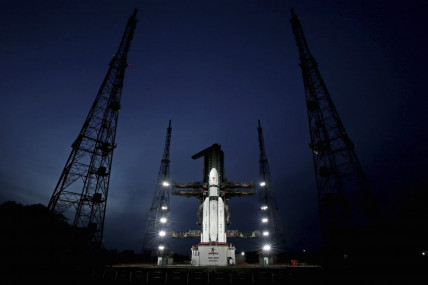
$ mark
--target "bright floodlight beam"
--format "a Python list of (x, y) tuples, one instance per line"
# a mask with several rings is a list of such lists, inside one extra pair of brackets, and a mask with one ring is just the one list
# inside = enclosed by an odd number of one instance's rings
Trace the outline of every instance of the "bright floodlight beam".
[(266, 182), (265, 181), (261, 181), (260, 184), (261, 188), (262, 187), (266, 186)]
[(162, 245), (159, 245), (158, 249), (160, 250), (164, 250), (166, 248)]
[(165, 187), (168, 187), (170, 185), (168, 181), (163, 181), (162, 185)]
[(164, 237), (166, 234), (166, 232), (162, 230), (159, 232), (159, 236)]
[(160, 220), (161, 223), (166, 223), (167, 221), (168, 220), (164, 217), (161, 217)]
[(268, 222), (268, 218), (262, 218), (262, 223), (267, 223)]
[(266, 251), (270, 251), (271, 250), (271, 246), (268, 244), (267, 244), (263, 246), (263, 250)]

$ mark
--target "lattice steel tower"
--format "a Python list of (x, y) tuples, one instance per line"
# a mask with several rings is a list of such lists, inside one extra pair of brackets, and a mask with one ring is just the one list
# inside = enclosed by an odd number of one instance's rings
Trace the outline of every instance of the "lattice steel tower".
[(371, 227), (377, 215), (377, 208), (370, 188), (354, 150), (354, 145), (347, 134), (319, 71), (316, 62), (309, 49), (299, 19), (291, 9), (292, 18), (291, 23), (300, 55), (300, 65), (302, 70), (307, 108), (311, 141), (310, 146), (312, 150), (318, 195), (323, 244), (331, 250), (335, 249), (342, 250), (353, 246), (364, 231)]
[(259, 119), (258, 124), (258, 135), (260, 155), (259, 164), (259, 171), (260, 176), (258, 196), (259, 196), (261, 223), (262, 223), (261, 234), (264, 240), (264, 244), (270, 244), (276, 250), (282, 249), (284, 238), (283, 232), (284, 233), (279, 210), (274, 190), (269, 167), (269, 162), (266, 153), (264, 143), (263, 131)]
[(159, 171), (158, 177), (152, 202), (149, 212), (149, 216), (143, 241), (143, 251), (149, 251), (153, 253), (158, 250), (160, 246), (166, 247), (167, 236), (169, 225), (170, 203), (170, 199), (171, 185), (169, 169), (170, 157), (171, 125), (171, 121), (170, 119), (166, 135), (164, 150)]
[(116, 145), (115, 140), (118, 117), (125, 70), (127, 66), (127, 55), (136, 25), (136, 8), (134, 13), (130, 16), (119, 47), (111, 62), (107, 73), (78, 136), (72, 145), (72, 149), (49, 203), (48, 208), (52, 211), (63, 214), (67, 217), (72, 216), (75, 210), (73, 224), (74, 228), (85, 228), (91, 236), (91, 243), (101, 245), (102, 241), (106, 208), (113, 154)]

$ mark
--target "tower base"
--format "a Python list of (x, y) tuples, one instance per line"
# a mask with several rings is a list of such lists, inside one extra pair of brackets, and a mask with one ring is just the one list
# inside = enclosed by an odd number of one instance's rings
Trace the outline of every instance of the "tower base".
[(225, 244), (217, 244), (213, 245), (209, 244), (200, 244), (196, 246), (192, 246), (191, 250), (192, 254), (191, 266), (220, 266), (235, 265), (235, 252), (236, 248), (234, 246)]

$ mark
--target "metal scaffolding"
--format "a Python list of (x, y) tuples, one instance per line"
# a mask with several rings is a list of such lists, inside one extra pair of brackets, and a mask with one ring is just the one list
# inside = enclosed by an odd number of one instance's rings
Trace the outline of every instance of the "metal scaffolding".
[(119, 48), (110, 63), (109, 68), (80, 132), (73, 144), (71, 152), (47, 207), (52, 211), (70, 217), (74, 214), (73, 226), (86, 232), (90, 238), (90, 243), (102, 246), (104, 223), (114, 148), (116, 148), (115, 138), (119, 111), (121, 107), (120, 102), (125, 71), (127, 65), (127, 56), (137, 21), (136, 8), (128, 21)]
[(302, 70), (311, 141), (310, 146), (312, 151), (318, 196), (323, 244), (330, 250), (343, 251), (356, 244), (365, 231), (372, 226), (377, 214), (377, 207), (370, 188), (354, 150), (355, 146), (347, 134), (320, 73), (316, 62), (310, 51), (300, 24), (300, 20), (291, 9), (292, 18), (291, 23), (300, 56), (300, 66)]
[(171, 126), (171, 121), (170, 119), (166, 135), (164, 150), (158, 175), (158, 177), (151, 206), (149, 210), (149, 215), (143, 241), (143, 252), (150, 252), (153, 254), (157, 253), (159, 250), (164, 251), (166, 250), (169, 227), (170, 203), (170, 199), (171, 185), (169, 169), (170, 158)]
[(258, 135), (260, 156), (259, 163), (259, 182), (258, 193), (260, 209), (260, 218), (261, 226), (260, 230), (262, 238), (264, 239), (264, 245), (268, 245), (272, 248), (267, 251), (277, 252), (283, 248), (284, 238), (284, 231), (277, 202), (273, 185), (269, 166), (269, 162), (267, 158), (264, 142), (263, 131), (259, 119), (258, 124)]

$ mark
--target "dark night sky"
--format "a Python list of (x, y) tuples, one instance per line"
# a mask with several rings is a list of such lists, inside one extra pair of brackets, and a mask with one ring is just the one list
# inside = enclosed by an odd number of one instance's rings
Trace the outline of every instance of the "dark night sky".
[[(135, 7), (139, 9), (137, 27), (128, 57), (131, 66), (126, 71), (111, 179), (104, 238), (106, 248), (140, 250), (148, 212), (160, 163), (168, 120), (172, 119), (171, 178), (179, 182), (202, 181), (202, 160), (191, 160), (191, 155), (216, 142), (221, 144), (225, 154), (226, 173), (229, 180), (241, 182), (256, 180), (258, 176), (257, 120), (261, 119), (271, 171), (285, 229), (288, 250), (316, 249), (320, 239), (316, 191), (302, 79), (297, 50), (289, 21), (291, 7), (300, 16), (307, 40), (347, 131), (357, 147), (356, 151), (383, 213), (389, 220), (404, 220), (414, 212), (427, 216), (427, 211), (422, 205), (428, 201), (427, 119), (428, 101), (426, 91), (426, 49), (427, 5), (425, 1), (183, 1), (70, 1), (41, 1), (3, 0), (0, 4), (1, 103), (0, 108), (0, 202), (12, 200), (25, 204), (41, 203), (47, 205), (77, 135), (108, 68), (108, 63), (118, 46), (127, 20)], [(196, 229), (197, 199), (172, 197), (173, 228), (180, 230)], [(231, 203), (232, 229), (250, 230), (255, 228), (256, 201), (252, 198), (235, 198)], [(175, 250), (187, 254), (192, 241), (184, 241)]]

